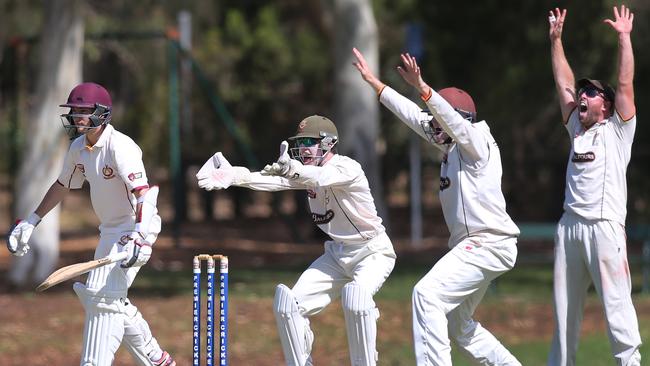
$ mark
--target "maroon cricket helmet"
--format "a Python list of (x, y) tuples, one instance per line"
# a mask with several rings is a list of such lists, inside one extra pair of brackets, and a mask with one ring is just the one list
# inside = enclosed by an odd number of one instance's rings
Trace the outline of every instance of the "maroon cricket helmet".
[(476, 108), (473, 100), (471, 96), (465, 91), (455, 87), (448, 87), (438, 91), (438, 94), (450, 104), (455, 110), (461, 114), (464, 118), (469, 119), (473, 122), (476, 122)]
[(112, 101), (108, 92), (105, 88), (98, 84), (90, 82), (86, 82), (78, 85), (72, 89), (65, 104), (60, 105), (60, 107), (79, 108), (94, 108), (98, 105), (102, 106), (109, 110), (112, 108)]

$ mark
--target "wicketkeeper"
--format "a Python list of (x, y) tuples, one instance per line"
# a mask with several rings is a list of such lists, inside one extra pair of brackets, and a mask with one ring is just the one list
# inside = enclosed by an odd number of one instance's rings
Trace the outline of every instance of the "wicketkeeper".
[(401, 55), (403, 66), (397, 68), (402, 78), (419, 92), (428, 109), (424, 111), (417, 105), (380, 81), (369, 68), (362, 54), (354, 48), (357, 60), (355, 64), (364, 80), (376, 90), (380, 102), (423, 138), (445, 154), (441, 165), (439, 198), (450, 234), (448, 245), (450, 249), (416, 285), (413, 291), (413, 325), (416, 359), (418, 365), (451, 365), (450, 338), (478, 365), (521, 365), (517, 359), (487, 330), (471, 317), (493, 279), (513, 268), (517, 255), (517, 238), (519, 230), (507, 213), (505, 201), (501, 188), (502, 167), (499, 149), (486, 122), (477, 120), (475, 104), (469, 94), (455, 87), (441, 89), (437, 92), (424, 82), (415, 58), (406, 53)]
[(69, 113), (61, 115), (64, 127), (73, 140), (67, 153), (61, 173), (34, 212), (25, 219), (18, 222), (7, 238), (7, 247), (14, 256), (23, 256), (29, 249), (29, 238), (35, 228), (43, 217), (63, 199), (70, 189), (80, 189), (86, 180), (89, 184), (93, 208), (100, 221), (100, 239), (93, 258), (98, 259), (117, 252), (126, 251), (129, 255), (123, 262), (110, 264), (91, 271), (85, 284), (77, 282), (73, 287), (86, 312), (80, 366), (108, 366), (112, 364), (115, 352), (123, 341), (138, 365), (172, 366), (176, 364), (169, 354), (161, 349), (138, 309), (127, 297), (129, 288), (139, 270), (150, 258), (153, 245), (161, 229), (161, 220), (156, 207), (157, 203), (158, 187), (149, 187), (140, 149), (132, 139), (114, 129), (110, 123), (111, 119), (112, 99), (104, 87), (94, 83), (81, 83), (73, 89), (63, 107), (70, 108)]
[(314, 223), (332, 239), (324, 243), (325, 253), (313, 262), (291, 289), (283, 284), (277, 286), (274, 302), (274, 310), (279, 334), (287, 365), (297, 366), (312, 365), (311, 348), (314, 339), (308, 318), (317, 314), (333, 301), (341, 297), (348, 339), (351, 364), (355, 366), (376, 365), (378, 357), (376, 346), (378, 310), (373, 298), (393, 269), (396, 256), (391, 242), (377, 213), (365, 173), (359, 163), (348, 157), (337, 154), (338, 132), (333, 122), (325, 117), (315, 115), (306, 118), (299, 123), (296, 134), (290, 138), (292, 149), (286, 141), (281, 142), (279, 159), (259, 172), (251, 172), (245, 167), (231, 167), (221, 153), (215, 154), (197, 174), (199, 186), (207, 190), (228, 188), (232, 185), (263, 191), (305, 190)]

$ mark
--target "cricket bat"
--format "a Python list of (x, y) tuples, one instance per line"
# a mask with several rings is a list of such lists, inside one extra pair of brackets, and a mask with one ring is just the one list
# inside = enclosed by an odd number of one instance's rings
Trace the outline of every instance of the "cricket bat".
[(124, 260), (129, 254), (125, 251), (121, 252), (117, 252), (100, 259), (69, 265), (61, 268), (55, 271), (36, 288), (36, 291), (41, 292), (60, 283), (86, 273), (96, 268), (113, 263)]

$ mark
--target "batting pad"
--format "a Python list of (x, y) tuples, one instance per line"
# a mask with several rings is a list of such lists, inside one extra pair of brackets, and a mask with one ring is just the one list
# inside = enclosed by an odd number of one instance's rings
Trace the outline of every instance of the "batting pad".
[(157, 341), (153, 336), (148, 324), (139, 311), (136, 306), (131, 303), (127, 298), (125, 302), (126, 311), (126, 315), (124, 337), (124, 344), (131, 355), (139, 366), (156, 366), (150, 358), (159, 358), (164, 353)]
[(85, 319), (81, 358), (81, 366), (111, 366), (114, 358), (115, 353), (121, 344), (124, 333), (124, 308), (119, 299), (114, 299), (98, 296), (93, 292), (88, 290), (83, 284), (78, 282), (74, 284), (73, 288), (80, 299), (85, 310)]
[(277, 286), (273, 306), (277, 326), (286, 362), (290, 366), (304, 366), (312, 364), (310, 355), (313, 339), (313, 334), (310, 328), (308, 319), (299, 313), (298, 303), (292, 291), (286, 285), (281, 284)]
[(379, 314), (370, 292), (356, 282), (350, 282), (343, 287), (341, 297), (347, 331), (351, 363), (354, 366), (372, 366), (376, 365), (378, 358), (378, 354), (376, 350), (376, 342), (377, 328), (376, 324)]

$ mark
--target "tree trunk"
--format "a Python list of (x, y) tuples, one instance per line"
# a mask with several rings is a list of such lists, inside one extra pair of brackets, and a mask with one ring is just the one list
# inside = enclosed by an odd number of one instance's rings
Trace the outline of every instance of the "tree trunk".
[(388, 223), (388, 215), (383, 195), (380, 161), (376, 145), (379, 138), (379, 107), (374, 90), (367, 85), (352, 64), (354, 59), (351, 48), (355, 47), (363, 53), (371, 69), (378, 75), (378, 32), (370, 0), (333, 0), (332, 16), (335, 39), (334, 43), (335, 65), (334, 110), (333, 120), (336, 124), (340, 135), (339, 150), (342, 154), (351, 156), (363, 166), (368, 179), (379, 215)]
[[(35, 209), (51, 185), (58, 177), (68, 145), (59, 117), (62, 111), (58, 106), (66, 101), (69, 92), (77, 84), (81, 82), (82, 72), (82, 56), (84, 37), (84, 23), (81, 9), (83, 2), (79, 0), (52, 0), (43, 2), (45, 19), (40, 40), (40, 60), (37, 76), (37, 89), (23, 125), (24, 144), (15, 187), (15, 216), (23, 218)], [(60, 208), (56, 207), (42, 221), (32, 235), (30, 242), (31, 250), (23, 257), (16, 257), (10, 273), (10, 279), (18, 287), (40, 282), (52, 272), (58, 261), (59, 249), (59, 218)]]

